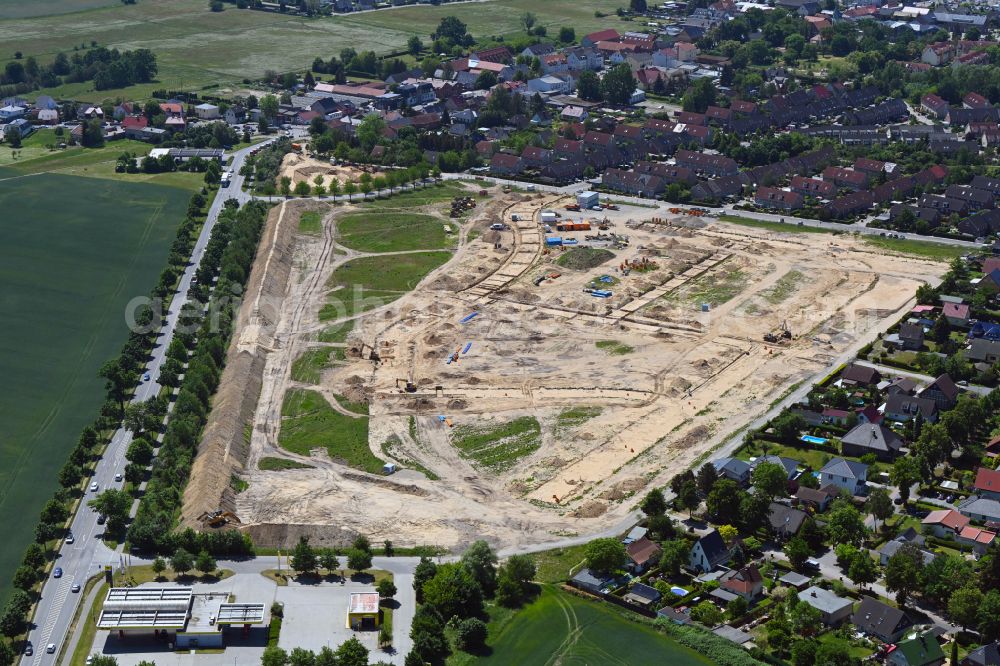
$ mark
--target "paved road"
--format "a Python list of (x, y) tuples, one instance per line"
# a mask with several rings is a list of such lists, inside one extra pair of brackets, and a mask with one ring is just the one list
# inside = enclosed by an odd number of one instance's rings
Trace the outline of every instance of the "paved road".
[[(117, 564), (118, 556), (105, 547), (101, 539), (104, 527), (97, 524), (97, 514), (85, 504), (97, 494), (88, 490), (70, 527), (76, 543), (62, 545), (54, 563), (64, 571), (61, 578), (51, 578), (44, 584), (34, 619), (34, 627), (27, 637), (35, 649), (35, 656), (22, 658), (21, 666), (54, 664), (80, 600), (79, 595), (71, 592), (73, 583), (82, 583), (106, 564)], [(161, 388), (157, 381), (183, 307), (187, 302), (191, 280), (200, 261), (225, 200), (231, 198), (245, 202), (251, 198), (241, 192), (242, 178), (237, 172), (252, 148), (246, 148), (234, 154), (231, 165), (235, 173), (231, 187), (220, 189), (212, 204), (191, 256), (191, 261), (181, 277), (177, 292), (166, 313), (166, 323), (160, 332), (145, 371), (150, 380), (141, 380), (136, 389), (132, 402), (141, 402), (157, 395)], [(123, 474), (126, 463), (125, 454), (132, 439), (132, 432), (120, 428), (114, 435), (92, 478), (101, 491), (110, 487), (121, 487), (123, 483), (114, 481), (116, 474)], [(50, 643), (56, 644), (56, 654), (45, 654), (45, 646)]]

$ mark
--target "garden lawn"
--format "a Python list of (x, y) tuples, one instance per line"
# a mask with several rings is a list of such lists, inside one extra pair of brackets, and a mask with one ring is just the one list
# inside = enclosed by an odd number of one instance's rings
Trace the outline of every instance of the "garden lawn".
[[(500, 622), (491, 623), (488, 644), (491, 649), (489, 654), (473, 662), (477, 664), (531, 666), (557, 663), (579, 665), (591, 664), (631, 666), (635, 664), (670, 664), (674, 666), (698, 666), (712, 663), (709, 659), (665, 636), (652, 627), (628, 620), (618, 611), (605, 604), (577, 597), (547, 584), (534, 602), (512, 615), (502, 613)], [(448, 664), (472, 663), (460, 655)]]
[(419, 214), (382, 212), (378, 214), (366, 213), (354, 213), (343, 216), (337, 220), (338, 241), (345, 246), (359, 251), (376, 253), (412, 250), (431, 250), (445, 248), (448, 242), (448, 237), (444, 230), (445, 222), (432, 216)]
[(294, 453), (307, 456), (315, 449), (325, 449), (331, 459), (370, 473), (380, 473), (384, 463), (373, 455), (368, 446), (368, 427), (367, 406), (339, 401), (346, 410), (366, 415), (358, 418), (342, 414), (334, 409), (320, 393), (303, 389), (292, 389), (286, 392), (282, 408), (282, 419), (279, 442), (282, 447)]
[(97, 374), (101, 365), (118, 353), (127, 336), (125, 307), (133, 297), (148, 295), (164, 265), (178, 225), (184, 218), (190, 192), (179, 188), (50, 174), (4, 180), (20, 175), (16, 171), (0, 168), (0, 282), (4, 287), (0, 310), (0, 419), (5, 431), (0, 439), (0, 513), (25, 519), (9, 521), (0, 551), (0, 601), (7, 596), (10, 578), (33, 534), (36, 517), (57, 486), (56, 477), (83, 428), (96, 416), (104, 396), (104, 382)]

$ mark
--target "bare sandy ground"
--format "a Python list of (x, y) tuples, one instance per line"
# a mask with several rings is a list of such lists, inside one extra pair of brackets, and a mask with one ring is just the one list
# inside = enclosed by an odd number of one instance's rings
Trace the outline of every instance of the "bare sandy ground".
[[(322, 185), (328, 186), (334, 178), (342, 184), (349, 182), (357, 183), (361, 175), (366, 171), (359, 167), (343, 165), (332, 165), (327, 161), (317, 159), (294, 152), (286, 154), (281, 165), (280, 176), (286, 176), (291, 178), (293, 187), (298, 182), (304, 181), (313, 185), (317, 176), (321, 176), (323, 180)], [(372, 177), (381, 175), (382, 171), (377, 171), (373, 168), (368, 170)]]
[[(304, 459), (277, 446), (282, 398), (291, 386), (290, 365), (330, 322), (319, 322), (318, 313), (327, 296), (325, 282), (336, 265), (360, 255), (336, 243), (336, 217), (348, 207), (328, 208), (322, 237), (297, 237), (285, 296), (275, 308), (272, 337), (246, 330), (238, 347), (258, 346), (266, 358), (245, 476), (251, 486), (235, 498), (236, 509), (244, 524), (318, 524), (405, 544), (433, 544), (454, 548), (479, 537), (507, 547), (597, 531), (618, 521), (634, 507), (636, 495), (667, 480), (767, 411), (774, 402), (868, 340), (879, 326), (908, 307), (920, 282), (938, 280), (946, 265), (885, 254), (851, 237), (801, 233), (780, 234), (721, 223), (679, 220), (664, 225), (643, 222), (662, 213), (635, 207), (611, 214), (608, 232), (628, 236), (627, 247), (608, 246), (615, 258), (590, 270), (571, 270), (556, 263), (563, 250), (545, 251), (538, 213), (542, 207), (562, 208), (551, 195), (523, 198), (490, 190), (493, 200), (463, 226), (456, 255), (398, 302), (355, 318), (355, 328), (347, 342), (348, 360), (327, 369), (315, 391), (369, 399), (371, 450), (406, 469), (390, 477), (373, 476), (336, 463), (319, 453)], [(522, 416), (535, 416), (541, 425), (540, 448), (499, 472), (479, 467), (454, 447), (454, 431), (438, 418), (445, 415), (455, 424), (486, 428)], [(262, 473), (255, 464), (265, 454), (309, 462), (313, 469)], [(600, 408), (599, 415), (567, 428), (558, 415), (575, 406)], [(612, 278), (612, 298), (598, 299), (583, 291), (603, 274)], [(794, 333), (791, 342), (769, 345), (762, 337), (784, 324)], [(656, 268), (624, 275), (622, 263), (647, 258)], [(381, 364), (351, 353), (363, 343), (380, 350)], [(598, 348), (598, 341), (615, 341), (625, 353), (613, 354)], [(415, 395), (395, 388), (401, 377), (418, 384)], [(488, 224), (502, 218), (511, 228), (502, 232), (489, 232)], [(585, 244), (594, 231), (560, 233)], [(445, 360), (469, 342), (472, 348), (451, 365)], [(414, 466), (428, 469), (440, 479), (430, 480)], [(394, 435), (398, 441), (385, 451), (382, 445)], [(464, 325), (460, 320), (473, 311), (479, 314)]]

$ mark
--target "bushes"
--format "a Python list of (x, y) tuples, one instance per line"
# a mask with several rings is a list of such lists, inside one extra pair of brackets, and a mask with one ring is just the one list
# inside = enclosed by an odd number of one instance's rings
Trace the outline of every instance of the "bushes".
[[(192, 297), (203, 303), (207, 300), (209, 316), (200, 322), (195, 349), (179, 391), (171, 420), (167, 427), (157, 460), (136, 517), (129, 531), (129, 542), (141, 550), (167, 554), (180, 547), (191, 552), (206, 551), (214, 555), (232, 555), (253, 552), (249, 536), (233, 531), (197, 533), (189, 529), (174, 534), (173, 529), (201, 432), (207, 418), (211, 396), (217, 388), (239, 303), (232, 295), (240, 293), (249, 273), (268, 207), (256, 202), (239, 210), (229, 207), (222, 213), (208, 244), (198, 272), (199, 286), (192, 290)], [(172, 359), (180, 362), (185, 353), (180, 346), (172, 344), (169, 351)], [(199, 308), (192, 308), (188, 316), (194, 325)], [(217, 275), (219, 279), (210, 297), (206, 286), (213, 283)]]

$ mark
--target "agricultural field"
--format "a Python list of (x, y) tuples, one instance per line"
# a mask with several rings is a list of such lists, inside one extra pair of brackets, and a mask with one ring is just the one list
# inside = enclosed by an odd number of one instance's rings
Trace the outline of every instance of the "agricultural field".
[(0, 420), (4, 425), (4, 436), (0, 443), (0, 511), (9, 516), (25, 516), (31, 519), (10, 521), (0, 556), (0, 596), (5, 596), (9, 579), (33, 533), (34, 518), (56, 487), (56, 475), (83, 427), (95, 416), (103, 397), (103, 381), (96, 375), (100, 366), (116, 354), (126, 336), (125, 309), (131, 298), (147, 295), (163, 267), (177, 227), (183, 218), (191, 191), (175, 187), (48, 174), (25, 177), (18, 170), (0, 168), (0, 280), (5, 286), (5, 296), (0, 301), (0, 319), (6, 323), (0, 331)]
[[(713, 663), (709, 659), (667, 637), (652, 627), (628, 620), (619, 612), (604, 604), (579, 598), (549, 585), (544, 585), (538, 599), (523, 609), (490, 624), (489, 653), (473, 663), (528, 666), (556, 663), (575, 664), (607, 664), (668, 663), (680, 666), (693, 666)], [(472, 663), (465, 655), (457, 655), (448, 664)]]
[[(149, 48), (158, 56), (158, 82), (121, 89), (95, 91), (92, 82), (72, 83), (38, 93), (97, 102), (123, 96), (142, 99), (157, 88), (228, 91), (242, 85), (243, 78), (260, 76), (267, 70), (281, 71), (306, 70), (316, 56), (328, 58), (349, 46), (359, 51), (372, 50), (379, 54), (404, 51), (408, 37), (415, 34), (427, 41), (442, 17), (454, 14), (469, 25), (472, 35), (479, 38), (520, 33), (519, 16), (530, 9), (552, 34), (562, 25), (573, 25), (579, 36), (613, 22), (618, 0), (557, 0), (539, 5), (528, 0), (493, 0), (436, 7), (420, 6), (391, 9), (359, 15), (309, 18), (239, 9), (227, 4), (224, 12), (210, 12), (205, 0), (163, 0), (126, 5), (108, 0), (47, 0), (38, 3), (0, 0), (0, 40), (9, 55), (17, 50), (47, 63), (60, 51), (70, 52), (95, 40), (102, 46), (124, 49)], [(597, 9), (612, 15), (605, 19), (594, 18)]]

